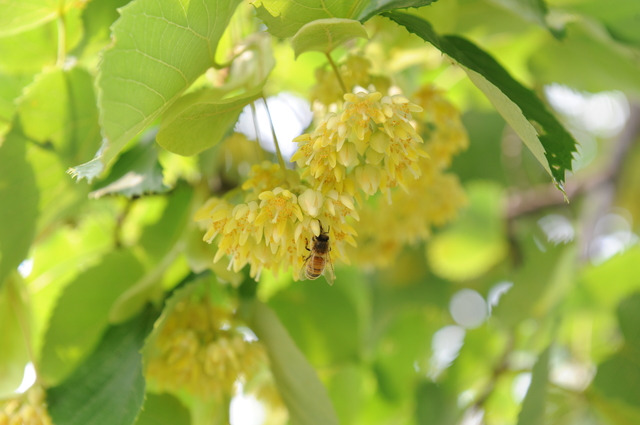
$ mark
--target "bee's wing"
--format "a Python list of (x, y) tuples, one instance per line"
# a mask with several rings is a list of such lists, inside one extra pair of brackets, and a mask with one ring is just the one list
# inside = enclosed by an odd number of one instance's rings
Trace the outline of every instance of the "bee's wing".
[(335, 280), (335, 276), (332, 262), (330, 253), (327, 253), (326, 257), (326, 261), (325, 268), (323, 272), (323, 274), (326, 280), (329, 285), (333, 285), (333, 284)]

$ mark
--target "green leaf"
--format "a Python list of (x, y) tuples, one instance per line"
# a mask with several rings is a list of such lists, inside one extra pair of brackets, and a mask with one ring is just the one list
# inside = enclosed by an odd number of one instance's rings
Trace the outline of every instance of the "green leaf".
[(517, 425), (544, 425), (545, 411), (549, 373), (549, 368), (550, 346), (542, 352), (533, 368), (532, 373), (531, 382), (523, 403), (522, 408), (519, 414)]
[(25, 158), (27, 140), (20, 132), (15, 123), (14, 128), (0, 144), (0, 206), (0, 268), (0, 287), (4, 280), (26, 257), (35, 234), (38, 211), (39, 194), (36, 184), (34, 171)]
[[(34, 74), (40, 72), (44, 66), (54, 66), (58, 58), (58, 33), (60, 28), (64, 28), (65, 36), (65, 52), (69, 51), (75, 47), (82, 38), (83, 32), (81, 17), (81, 9), (77, 7), (69, 7), (64, 14), (64, 24), (59, 27), (59, 22), (53, 20), (44, 22), (37, 26), (28, 28), (22, 32), (8, 36), (0, 37), (0, 71), (12, 74)], [(2, 8), (2, 16), (7, 8)], [(18, 3), (19, 0), (13, 2)]]
[(161, 424), (182, 425), (191, 425), (191, 420), (190, 413), (182, 403), (175, 397), (169, 394), (158, 394), (148, 393), (141, 411), (134, 425), (157, 425)]
[(491, 183), (480, 183), (476, 182), (466, 188), (469, 199), (469, 206), (454, 223), (432, 238), (427, 248), (427, 257), (430, 266), (438, 276), (454, 281), (462, 281), (475, 278), (485, 273), (505, 258), (507, 249), (502, 220), (501, 202), (503, 195), (502, 190), (498, 185)]
[(43, 143), (51, 142), (58, 153), (66, 159), (67, 165), (74, 164), (89, 159), (97, 149), (101, 140), (96, 103), (93, 87), (93, 79), (87, 71), (81, 68), (73, 68), (69, 70), (54, 68), (39, 75), (34, 82), (26, 88), (24, 94), (19, 101), (18, 111), (25, 135), (36, 141)]
[(358, 16), (363, 7), (366, 5), (366, 1), (358, 0), (350, 2), (346, 1), (302, 0), (293, 1), (281, 0), (259, 0), (254, 3), (258, 17), (263, 20), (272, 35), (282, 38), (287, 38), (292, 36), (301, 28), (306, 24), (315, 20), (330, 18), (343, 18), (352, 19)]
[(0, 287), (0, 335), (2, 335), (2, 348), (0, 352), (0, 394), (0, 399), (6, 398), (14, 393), (22, 381), (25, 366), (30, 359), (26, 343), (25, 331), (22, 327), (23, 314), (26, 310), (25, 302), (19, 290), (22, 283), (10, 278), (5, 286)]
[[(296, 344), (312, 364), (317, 365), (334, 364), (349, 361), (358, 356), (362, 345), (364, 336), (363, 319), (359, 314), (357, 306), (358, 298), (352, 291), (361, 288), (361, 284), (354, 279), (347, 277), (344, 273), (340, 273), (334, 288), (326, 284), (298, 285), (293, 285), (273, 296), (269, 301), (269, 306), (277, 312), (280, 320), (285, 327)], [(343, 280), (344, 285), (337, 286)]]
[(164, 185), (162, 169), (158, 160), (158, 152), (153, 138), (147, 137), (120, 156), (109, 172), (108, 176), (93, 187), (90, 196), (96, 198), (112, 194), (120, 194), (130, 198), (136, 197), (145, 194), (165, 193), (169, 188)]
[(181, 1), (173, 0), (158, 2), (154, 0), (136, 0), (121, 9), (121, 17), (113, 26), (114, 46), (104, 53), (98, 78), (100, 119), (107, 144), (102, 152), (90, 162), (75, 168), (74, 173), (80, 177), (93, 178), (122, 150), (126, 143), (153, 121), (165, 110), (203, 73), (214, 64), (217, 44), (240, 0), (206, 0), (189, 2), (187, 6)]
[(618, 321), (626, 343), (631, 346), (640, 351), (640, 293), (635, 293), (621, 302), (617, 310)]
[(214, 89), (205, 89), (185, 95), (172, 105), (164, 115), (157, 137), (158, 144), (170, 151), (177, 154), (188, 156), (197, 154), (219, 143), (225, 135), (237, 120), (244, 106), (260, 97), (262, 92), (262, 86), (242, 95), (224, 99), (220, 90)]
[(636, 96), (640, 95), (640, 80), (638, 76), (639, 68), (634, 58), (636, 54), (633, 50), (621, 48), (617, 43), (585, 23), (576, 22), (567, 25), (567, 35), (561, 42), (550, 39), (540, 45), (531, 56), (529, 64), (532, 73), (541, 84), (562, 83), (575, 89), (593, 92), (612, 90), (620, 90), (631, 93)]
[(113, 323), (119, 323), (127, 320), (140, 311), (143, 307), (156, 293), (161, 291), (162, 276), (182, 252), (184, 248), (183, 238), (186, 224), (191, 222), (191, 201), (193, 193), (190, 187), (180, 187), (171, 194), (168, 205), (159, 221), (145, 229), (140, 241), (140, 245), (144, 251), (144, 258), (148, 261), (148, 266), (143, 274), (137, 277), (134, 283), (120, 294), (109, 311), (109, 320)]
[(368, 35), (366, 30), (360, 22), (356, 20), (337, 18), (315, 20), (306, 24), (294, 35), (291, 42), (296, 57), (305, 52), (310, 51), (316, 51), (328, 54), (342, 44), (354, 38), (363, 38), (368, 39)]
[(595, 389), (605, 397), (610, 400), (616, 401), (640, 409), (640, 394), (637, 390), (640, 379), (640, 350), (631, 347), (627, 345), (603, 362), (598, 365), (597, 372), (592, 384)]
[(517, 133), (536, 158), (561, 188), (565, 178), (565, 172), (571, 170), (572, 153), (576, 151), (576, 143), (574, 139), (560, 123), (547, 109), (540, 99), (529, 89), (519, 83), (491, 56), (466, 39), (456, 36), (441, 36), (436, 34), (428, 22), (419, 17), (397, 12), (390, 12), (385, 15), (411, 32), (433, 45), (458, 63), (477, 87), (482, 90), (498, 111)]
[(627, 43), (636, 47), (640, 47), (640, 31), (638, 30), (640, 22), (640, 3), (635, 0), (620, 0), (608, 3), (603, 8), (603, 3), (599, 0), (583, 0), (579, 2), (563, 4), (563, 9), (577, 14), (586, 15), (587, 20), (596, 20), (602, 24), (613, 38), (622, 43)]
[(357, 19), (364, 22), (375, 16), (385, 12), (400, 9), (413, 8), (417, 8), (428, 5), (438, 0), (370, 0), (367, 7), (360, 13)]
[(547, 20), (547, 15), (548, 11), (547, 6), (544, 0), (490, 0), (494, 3), (512, 12), (526, 20), (537, 24), (548, 29), (553, 36), (559, 39), (563, 37), (564, 33), (563, 29), (550, 26)]
[(55, 19), (59, 16), (61, 10), (67, 9), (75, 3), (73, 0), (66, 0), (61, 2), (57, 0), (4, 0), (0, 2), (0, 8), (4, 11), (0, 15), (0, 37), (12, 35), (34, 28)]
[(459, 412), (455, 397), (447, 391), (443, 384), (425, 381), (417, 386), (415, 397), (416, 415), (416, 423), (419, 425), (446, 425), (458, 423), (457, 416)]
[(286, 406), (292, 423), (298, 425), (327, 425), (338, 424), (337, 416), (325, 389), (314, 370), (292, 340), (274, 312), (265, 305), (259, 302), (248, 302), (243, 305), (248, 310), (249, 318), (248, 323), (259, 339), (265, 345), (270, 361), (271, 369), (279, 391)]
[(10, 75), (0, 74), (0, 141), (9, 130), (10, 130), (15, 112), (17, 108), (15, 100), (20, 94), (25, 86), (29, 83), (31, 79), (30, 77)]
[(143, 403), (145, 387), (140, 350), (144, 340), (156, 316), (153, 312), (146, 311), (123, 325), (110, 327), (90, 357), (61, 385), (48, 389), (47, 393), (48, 409), (54, 423), (69, 425), (124, 425), (133, 423)]
[(49, 383), (57, 383), (71, 372), (74, 366), (95, 346), (108, 324), (107, 315), (112, 305), (122, 292), (133, 285), (143, 274), (142, 266), (129, 251), (115, 251), (105, 256), (101, 263), (81, 274), (65, 288), (57, 304), (50, 320), (50, 326), (46, 333), (40, 364), (41, 379)]

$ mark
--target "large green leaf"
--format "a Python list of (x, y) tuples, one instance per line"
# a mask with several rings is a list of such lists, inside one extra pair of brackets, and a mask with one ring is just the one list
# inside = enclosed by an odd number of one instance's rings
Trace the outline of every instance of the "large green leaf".
[(157, 135), (157, 140), (160, 145), (171, 152), (187, 156), (196, 154), (219, 143), (236, 121), (242, 110), (247, 104), (257, 99), (261, 94), (262, 86), (245, 94), (229, 98), (223, 98), (220, 91), (215, 89), (205, 89), (185, 95), (172, 105), (164, 115), (160, 129)]
[(71, 372), (73, 368), (95, 345), (108, 325), (107, 315), (113, 303), (125, 290), (133, 285), (143, 274), (143, 268), (130, 252), (117, 251), (106, 255), (100, 264), (84, 272), (66, 287), (61, 296), (52, 315), (45, 339), (41, 357), (40, 368), (41, 379), (51, 383), (57, 383)]
[(270, 33), (277, 37), (286, 38), (293, 36), (301, 27), (310, 22), (318, 19), (335, 18), (343, 18), (352, 19), (359, 15), (361, 11), (365, 6), (367, 2), (363, 0), (345, 1), (303, 0), (292, 1), (288, 0), (258, 0), (252, 4), (257, 8), (257, 15), (266, 25)]
[(30, 360), (25, 335), (26, 329), (23, 328), (26, 308), (20, 289), (21, 282), (10, 278), (5, 286), (0, 288), (0, 335), (2, 335), (2, 348), (0, 352), (0, 388), (0, 400), (12, 394), (18, 387), (22, 381), (25, 364)]
[(471, 80), (489, 99), (504, 118), (512, 127), (541, 164), (560, 186), (564, 183), (565, 172), (571, 170), (572, 155), (576, 150), (576, 141), (547, 109), (540, 99), (529, 89), (519, 83), (491, 56), (466, 39), (458, 36), (441, 36), (436, 33), (428, 22), (419, 17), (397, 12), (389, 12), (384, 15), (430, 43), (457, 62), (465, 71)]
[(548, 347), (539, 357), (533, 368), (532, 373), (531, 381), (520, 412), (518, 418), (518, 425), (545, 425), (544, 417), (550, 366), (549, 367), (550, 347)]
[(25, 158), (26, 146), (27, 141), (14, 123), (14, 128), (0, 145), (0, 287), (8, 274), (12, 271), (24, 260), (34, 237), (38, 212), (39, 193), (36, 184), (34, 171)]
[(75, 67), (69, 70), (54, 68), (39, 75), (33, 83), (26, 88), (18, 107), (18, 112), (25, 135), (34, 140), (42, 143), (51, 142), (59, 154), (66, 159), (67, 165), (74, 164), (91, 158), (98, 147), (101, 139), (98, 121), (98, 114), (91, 75), (84, 69)]
[(167, 108), (207, 69), (214, 65), (217, 44), (240, 0), (213, 0), (193, 1), (186, 3), (176, 0), (159, 1), (149, 0), (136, 0), (121, 9), (121, 17), (113, 26), (114, 46), (104, 53), (98, 79), (100, 118), (107, 145), (97, 158), (73, 170), (80, 177), (94, 178), (120, 152), (127, 142), (153, 121)]
[(290, 417), (292, 423), (298, 425), (327, 425), (338, 424), (338, 419), (324, 386), (319, 380), (315, 371), (299, 350), (273, 311), (261, 302), (247, 302), (244, 306), (248, 311), (248, 321), (251, 328), (265, 346), (269, 357), (271, 369), (281, 396), (288, 409)]
[(125, 425), (132, 424), (139, 412), (144, 400), (145, 382), (142, 372), (142, 362), (140, 350), (155, 318), (156, 314), (150, 311), (146, 311), (127, 323), (109, 328), (91, 356), (65, 381), (61, 385), (51, 388), (47, 392), (48, 409), (54, 423), (69, 425)]
[(359, 14), (358, 19), (362, 22), (364, 22), (376, 15), (393, 10), (411, 8), (417, 8), (428, 5), (438, 0), (370, 0), (364, 10)]

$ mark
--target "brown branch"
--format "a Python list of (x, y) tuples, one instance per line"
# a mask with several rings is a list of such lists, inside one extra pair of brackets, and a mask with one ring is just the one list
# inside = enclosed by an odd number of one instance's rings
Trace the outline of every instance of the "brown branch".
[[(565, 191), (568, 199), (572, 201), (581, 195), (606, 186), (615, 187), (628, 152), (640, 133), (640, 105), (631, 105), (630, 116), (625, 126), (615, 141), (614, 147), (607, 165), (599, 171), (588, 175), (577, 175), (566, 182)], [(533, 213), (546, 208), (565, 204), (564, 194), (551, 184), (549, 184), (522, 191), (511, 193), (507, 199), (505, 209), (505, 217), (510, 220), (525, 215)]]

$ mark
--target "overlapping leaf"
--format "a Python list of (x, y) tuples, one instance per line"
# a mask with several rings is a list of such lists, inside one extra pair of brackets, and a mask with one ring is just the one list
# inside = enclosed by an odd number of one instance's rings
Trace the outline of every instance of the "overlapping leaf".
[(101, 124), (108, 144), (99, 156), (90, 162), (76, 168), (75, 173), (80, 177), (92, 178), (102, 171), (104, 165), (114, 158), (127, 142), (153, 121), (179, 97), (203, 72), (214, 64), (217, 44), (239, 1), (205, 0), (186, 3), (175, 0), (158, 2), (151, 0), (136, 0), (121, 9), (121, 17), (113, 27), (114, 46), (104, 53), (98, 80)]
[(151, 311), (145, 311), (130, 321), (118, 326), (109, 327), (96, 349), (76, 371), (61, 385), (48, 389), (47, 394), (48, 408), (54, 423), (72, 425), (100, 425), (129, 424), (133, 423), (144, 401), (145, 382), (142, 372), (142, 362), (140, 350), (156, 315)]
[(489, 99), (503, 117), (512, 127), (541, 164), (561, 187), (564, 182), (566, 172), (571, 170), (572, 155), (576, 150), (576, 143), (573, 138), (533, 92), (519, 83), (491, 56), (466, 39), (458, 36), (441, 36), (436, 33), (428, 22), (419, 17), (397, 12), (389, 12), (384, 15), (430, 43), (457, 62), (465, 71), (471, 80)]

